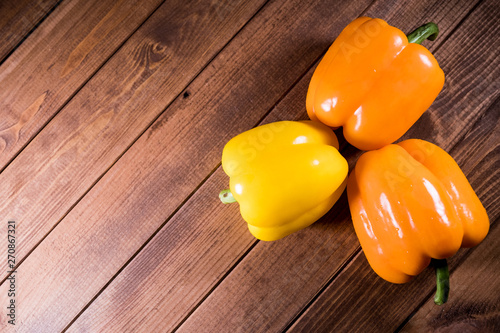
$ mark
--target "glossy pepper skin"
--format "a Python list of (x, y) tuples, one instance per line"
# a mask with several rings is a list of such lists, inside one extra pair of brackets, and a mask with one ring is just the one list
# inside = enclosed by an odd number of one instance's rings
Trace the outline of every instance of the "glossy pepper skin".
[(341, 33), (329, 49), (317, 67), (310, 82), (306, 102), (306, 107), (310, 119), (321, 122), (332, 127), (343, 127), (344, 136), (349, 143), (362, 150), (374, 150), (394, 142), (403, 135), (430, 106), (442, 89), (444, 82), (444, 74), (433, 55), (424, 47), (416, 43), (409, 43), (403, 31), (388, 25), (384, 20), (361, 17), (350, 23)]
[(368, 152), (361, 156), (349, 178), (347, 187), (348, 199), (355, 230), (364, 252), (371, 266), (377, 274), (386, 280), (395, 283), (405, 283), (429, 265), (431, 258), (444, 259), (453, 255), (461, 247), (473, 247), (484, 239), (489, 229), (489, 221), (486, 211), (454, 159), (438, 146), (422, 140), (411, 139), (374, 151)]
[(225, 172), (230, 178), (230, 190), (235, 200), (239, 203), (241, 215), (246, 222), (251, 233), (258, 239), (268, 241), (276, 240), (308, 226), (325, 214), (337, 200), (345, 188), (348, 170), (348, 164), (338, 151), (338, 141), (332, 130), (323, 124), (310, 121), (283, 121), (260, 126), (240, 134), (229, 141), (223, 150), (222, 165)]

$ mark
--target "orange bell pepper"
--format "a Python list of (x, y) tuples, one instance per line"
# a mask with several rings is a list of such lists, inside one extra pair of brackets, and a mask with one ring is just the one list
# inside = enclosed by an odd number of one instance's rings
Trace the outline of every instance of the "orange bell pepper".
[(349, 143), (362, 150), (371, 150), (380, 148), (395, 141), (403, 135), (430, 106), (442, 89), (444, 82), (444, 74), (433, 55), (424, 47), (419, 44), (427, 38), (433, 40), (437, 37), (438, 29), (434, 23), (429, 23), (411, 33), (407, 38), (402, 31), (389, 25), (384, 20), (361, 17), (350, 23), (341, 33), (329, 49), (317, 67), (312, 77), (307, 94), (306, 107), (311, 120), (320, 121), (331, 127), (343, 127), (344, 136)]
[(480, 243), (487, 235), (489, 228), (489, 220), (485, 209), (457, 164), (450, 155), (435, 145), (422, 140), (412, 139), (395, 144), (389, 145), (381, 149), (365, 153), (359, 159), (348, 179), (347, 191), (349, 204), (355, 231), (369, 263), (376, 273), (386, 280), (395, 283), (405, 283), (428, 266), (432, 258), (438, 259), (438, 289), (435, 300), (437, 304), (444, 303), (447, 298), (448, 271), (445, 259), (453, 255), (462, 247), (472, 247)]

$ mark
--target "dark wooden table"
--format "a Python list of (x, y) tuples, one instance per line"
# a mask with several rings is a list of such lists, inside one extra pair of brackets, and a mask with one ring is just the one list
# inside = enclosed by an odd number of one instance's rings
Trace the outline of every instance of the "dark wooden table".
[[(500, 314), (499, 141), (500, 12), (497, 0), (416, 1), (362, 0), (351, 1), (131, 0), (1, 0), (0, 5), (0, 244), (3, 254), (0, 276), (0, 331), (5, 332), (182, 332), (500, 332)], [(491, 225), (489, 236), (475, 249), (461, 249), (450, 261), (452, 291), (448, 303), (440, 307), (433, 305), (434, 272), (430, 267), (408, 284), (394, 285), (382, 280), (370, 269), (353, 230), (345, 193), (330, 212), (314, 225), (274, 243), (253, 239), (239, 213), (238, 205), (222, 205), (217, 194), (229, 184), (220, 164), (222, 148), (229, 139), (243, 131), (270, 121), (307, 119), (304, 97), (313, 71), (331, 43), (350, 21), (359, 16), (379, 17), (407, 32), (431, 20), (441, 27), (437, 41), (424, 43), (435, 55), (446, 75), (446, 84), (436, 101), (403, 138), (422, 138), (440, 145), (456, 159), (489, 213)], [(8, 281), (8, 220), (16, 221), (15, 272)], [(351, 169), (361, 152), (344, 142), (340, 129), (341, 152), (348, 159)], [(15, 326), (8, 323), (9, 303), (15, 299)], [(15, 297), (8, 296), (13, 279)]]

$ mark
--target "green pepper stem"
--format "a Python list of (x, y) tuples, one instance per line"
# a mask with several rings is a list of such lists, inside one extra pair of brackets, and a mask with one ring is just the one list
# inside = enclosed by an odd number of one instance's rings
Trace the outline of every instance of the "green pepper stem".
[(412, 32), (407, 36), (408, 40), (409, 43), (413, 43), (420, 44), (425, 40), (428, 39), (432, 41), (434, 41), (437, 37), (439, 33), (439, 31), (438, 27), (435, 23), (431, 22), (427, 23), (428, 24), (423, 25)]
[(449, 281), (449, 274), (448, 265), (446, 259), (432, 259), (431, 262), (434, 267), (435, 267), (436, 271), (436, 286), (437, 284), (436, 293), (434, 299), (435, 304), (440, 305), (446, 303), (448, 299), (450, 286)]
[(219, 197), (222, 203), (227, 204), (233, 203), (237, 201), (236, 200), (229, 189), (224, 189), (226, 190), (222, 190), (219, 194)]

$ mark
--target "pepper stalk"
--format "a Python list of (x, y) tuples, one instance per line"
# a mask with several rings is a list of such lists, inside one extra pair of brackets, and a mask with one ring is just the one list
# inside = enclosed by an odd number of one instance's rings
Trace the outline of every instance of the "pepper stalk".
[(413, 43), (420, 44), (425, 40), (428, 39), (432, 41), (434, 41), (437, 37), (439, 33), (439, 31), (438, 27), (435, 23), (431, 22), (430, 22), (426, 24), (414, 30), (414, 31), (407, 35), (408, 41), (409, 43)]
[(222, 203), (227, 204), (233, 203), (237, 201), (236, 200), (233, 195), (231, 191), (228, 189), (224, 189), (226, 190), (222, 190), (219, 194), (219, 197)]
[(447, 263), (446, 259), (431, 259), (431, 265), (435, 267), (436, 271), (436, 293), (434, 299), (435, 304), (440, 305), (446, 303), (448, 299), (450, 286), (449, 281), (449, 272)]

